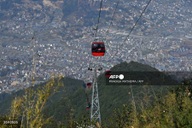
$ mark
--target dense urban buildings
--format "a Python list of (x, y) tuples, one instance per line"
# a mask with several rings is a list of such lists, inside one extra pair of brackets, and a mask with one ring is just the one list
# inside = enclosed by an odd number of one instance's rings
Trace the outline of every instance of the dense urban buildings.
[[(46, 3), (36, 2), (11, 3), (4, 5), (6, 1), (0, 2), (1, 7), (0, 12), (0, 28), (1, 32), (0, 39), (0, 92), (9, 92), (27, 87), (31, 85), (32, 77), (35, 77), (37, 83), (45, 81), (53, 74), (61, 74), (65, 76), (69, 76), (87, 81), (91, 80), (92, 72), (88, 71), (88, 67), (99, 65), (103, 67), (103, 71), (111, 68), (112, 66), (124, 61), (136, 61), (148, 64), (162, 71), (191, 71), (192, 57), (192, 2), (188, 0), (183, 1), (179, 0), (172, 2), (163, 0), (153, 1), (133, 31), (129, 38), (126, 38), (135, 22), (138, 18), (147, 1), (140, 1), (138, 0), (130, 2), (123, 0), (120, 2), (113, 20), (112, 13), (117, 3), (114, 1), (105, 0), (101, 16), (101, 22), (99, 25), (98, 36), (99, 40), (103, 40), (106, 45), (106, 56), (99, 58), (94, 58), (91, 54), (91, 43), (94, 39), (93, 35), (94, 31), (93, 28), (97, 22), (99, 2), (94, 0), (94, 4), (84, 4), (79, 1), (78, 10), (69, 14), (71, 15), (66, 17), (61, 5), (64, 3), (54, 2), (50, 2)], [(94, 8), (90, 12), (86, 10), (81, 12), (81, 4), (89, 9)]]

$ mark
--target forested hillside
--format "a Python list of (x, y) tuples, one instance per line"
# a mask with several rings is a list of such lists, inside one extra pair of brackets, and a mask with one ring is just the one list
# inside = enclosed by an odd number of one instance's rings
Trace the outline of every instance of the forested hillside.
[[(181, 85), (168, 87), (166, 86), (151, 86), (147, 85), (139, 86), (108, 86), (104, 85), (104, 74), (102, 74), (98, 77), (99, 89), (99, 93), (102, 122), (102, 127), (118, 127), (127, 128), (132, 126), (136, 127), (146, 127), (150, 128), (157, 127), (185, 127), (192, 126), (191, 115), (192, 110), (190, 106), (192, 105), (191, 96), (191, 85), (190, 81), (186, 81)], [(0, 111), (2, 120), (6, 118), (10, 118), (21, 120), (22, 127), (75, 127), (78, 125), (90, 125), (90, 119), (89, 121), (90, 113), (86, 109), (86, 103), (85, 90), (83, 86), (83, 81), (73, 79), (65, 77), (54, 77), (44, 84), (26, 89), (13, 94), (1, 101)], [(130, 63), (122, 63), (112, 68), (111, 70), (119, 70), (123, 69), (128, 70), (140, 69), (147, 70), (156, 70), (149, 66), (133, 62)]]

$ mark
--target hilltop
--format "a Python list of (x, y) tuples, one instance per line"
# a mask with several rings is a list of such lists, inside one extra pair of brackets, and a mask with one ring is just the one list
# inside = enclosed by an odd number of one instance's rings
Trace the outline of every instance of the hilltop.
[[(154, 100), (155, 97), (164, 95), (168, 92), (168, 87), (166, 86), (146, 86), (148, 85), (142, 86), (106, 86), (103, 81), (105, 78), (104, 74), (101, 74), (98, 78), (99, 91), (100, 105), (102, 117), (102, 120), (105, 121), (111, 116), (112, 116), (113, 111), (115, 108), (119, 108), (124, 104), (128, 104), (128, 105), (132, 104), (133, 100), (133, 96), (134, 96), (134, 100), (138, 106), (142, 102), (143, 102), (145, 96), (148, 96), (150, 101)], [(85, 91), (83, 85), (84, 82), (82, 80), (78, 80), (66, 77), (65, 77), (60, 81), (65, 85), (61, 87), (60, 87), (58, 92), (57, 92), (50, 97), (44, 109), (45, 114), (47, 117), (52, 116), (54, 117), (54, 120), (61, 121), (66, 120), (67, 116), (71, 111), (74, 115), (73, 117), (76, 121), (84, 116), (88, 119), (89, 119), (89, 111), (86, 111), (86, 102)], [(136, 70), (156, 71), (156, 69), (151, 67), (147, 65), (144, 65), (136, 62), (132, 62), (128, 63), (124, 62), (118, 65), (114, 66), (111, 70), (121, 70), (125, 71)], [(23, 95), (25, 90), (21, 90), (8, 96), (3, 99), (1, 99), (0, 103), (2, 104), (0, 108), (1, 115), (6, 114), (10, 112), (10, 107), (11, 103), (14, 98), (14, 97), (21, 96)], [(42, 84), (34, 87), (30, 87), (33, 89), (37, 89), (39, 86), (43, 88), (44, 84)], [(3, 96), (1, 95), (0, 95), (1, 98)]]

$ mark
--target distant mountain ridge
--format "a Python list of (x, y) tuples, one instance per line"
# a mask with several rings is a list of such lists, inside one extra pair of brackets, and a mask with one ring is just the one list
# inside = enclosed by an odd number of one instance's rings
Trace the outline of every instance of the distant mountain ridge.
[(130, 61), (129, 63), (125, 62), (123, 62), (119, 64), (118, 64), (111, 68), (112, 71), (159, 71), (157, 69), (150, 66), (146, 64), (138, 63), (140, 62)]

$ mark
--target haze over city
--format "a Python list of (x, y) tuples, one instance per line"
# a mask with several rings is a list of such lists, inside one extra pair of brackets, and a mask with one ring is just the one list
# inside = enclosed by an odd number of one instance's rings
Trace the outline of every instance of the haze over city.
[(14, 90), (18, 90), (29, 86), (31, 81), (30, 77), (34, 74), (37, 79), (36, 82), (42, 82), (47, 80), (53, 74), (61, 74), (65, 76), (69, 76), (87, 81), (91, 81), (93, 73), (87, 70), (90, 66), (99, 65), (104, 69), (102, 72), (123, 61), (136, 61), (141, 63), (148, 64), (162, 71), (191, 71), (192, 57), (192, 0), (156, 0), (151, 3), (132, 33), (129, 38), (125, 41), (126, 37), (129, 33), (131, 28), (139, 17), (141, 12), (147, 3), (147, 0), (139, 1), (140, 0), (131, 1), (121, 0), (117, 8), (114, 18), (112, 18), (112, 13), (117, 4), (115, 0), (104, 0), (103, 6), (101, 14), (98, 35), (99, 40), (104, 40), (106, 47), (106, 55), (97, 59), (91, 55), (91, 43), (94, 39), (93, 35), (94, 31), (93, 29), (96, 25), (98, 16), (99, 5), (99, 1), (83, 1), (79, 0), (77, 4), (73, 4), (67, 1), (62, 1), (58, 0), (52, 1), (47, 0), (39, 1), (34, 0), (30, 1), (24, 0), (5, 0), (0, 2), (0, 53), (0, 93), (5, 92), (10, 92)]

